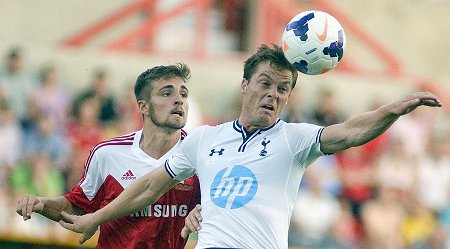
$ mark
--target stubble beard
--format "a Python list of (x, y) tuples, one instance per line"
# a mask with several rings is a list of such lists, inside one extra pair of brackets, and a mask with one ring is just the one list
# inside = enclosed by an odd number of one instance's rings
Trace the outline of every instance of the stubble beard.
[(149, 114), (150, 119), (155, 126), (166, 129), (170, 129), (177, 130), (181, 129), (184, 127), (186, 122), (172, 122), (169, 120), (159, 121), (156, 117), (156, 112), (154, 108), (152, 106), (150, 109), (150, 116)]

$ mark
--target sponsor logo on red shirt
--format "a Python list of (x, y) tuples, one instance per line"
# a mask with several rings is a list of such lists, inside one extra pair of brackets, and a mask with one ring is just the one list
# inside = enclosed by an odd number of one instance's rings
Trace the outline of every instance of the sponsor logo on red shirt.
[(136, 180), (136, 178), (131, 170), (129, 170), (120, 178), (123, 180)]

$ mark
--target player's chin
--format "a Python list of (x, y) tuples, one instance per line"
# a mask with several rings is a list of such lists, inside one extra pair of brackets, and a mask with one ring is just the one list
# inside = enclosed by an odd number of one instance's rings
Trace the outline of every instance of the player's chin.
[(186, 120), (182, 119), (180, 120), (172, 120), (168, 122), (167, 122), (166, 126), (167, 126), (172, 129), (179, 129), (183, 128), (186, 124)]
[(269, 127), (275, 123), (276, 119), (275, 115), (272, 113), (261, 113), (258, 118), (259, 126), (264, 127)]

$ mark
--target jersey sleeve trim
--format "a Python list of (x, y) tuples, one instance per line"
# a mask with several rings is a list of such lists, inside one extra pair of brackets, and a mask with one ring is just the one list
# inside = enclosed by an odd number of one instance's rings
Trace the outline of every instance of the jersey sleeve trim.
[(325, 127), (321, 127), (323, 128), (320, 128), (316, 136), (316, 142), (319, 143), (320, 143), (320, 138), (323, 131)]
[[(319, 143), (320, 146), (320, 139), (322, 134), (325, 127), (322, 127), (318, 132), (316, 138), (316, 142)], [(331, 155), (335, 153), (324, 153), (320, 150), (322, 149), (319, 150), (325, 155)]]
[(165, 169), (172, 179), (173, 178), (176, 176), (174, 172), (172, 170), (169, 165), (168, 160), (166, 160), (164, 164)]

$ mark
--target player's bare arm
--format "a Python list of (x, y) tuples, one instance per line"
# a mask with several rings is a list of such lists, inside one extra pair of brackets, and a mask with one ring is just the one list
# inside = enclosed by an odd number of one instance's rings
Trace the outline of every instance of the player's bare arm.
[(163, 194), (176, 185), (177, 181), (173, 180), (163, 167), (158, 167), (158, 168), (142, 177), (128, 187), (115, 199), (109, 204), (93, 213), (87, 214), (82, 216), (70, 215), (65, 213), (61, 213), (68, 222), (60, 221), (60, 224), (65, 228), (75, 232), (82, 233), (82, 235), (79, 241), (80, 245), (93, 236), (99, 225), (123, 217), (132, 213), (143, 209), (159, 199)]
[(34, 212), (38, 213), (54, 221), (59, 221), (64, 218), (61, 215), (62, 210), (67, 213), (80, 215), (84, 213), (80, 209), (70, 203), (64, 196), (52, 197), (37, 197), (33, 195), (24, 195), (17, 201), (16, 206), (16, 212), (23, 217), (24, 221), (25, 220), (31, 219), (31, 214)]
[(391, 104), (383, 106), (376, 110), (360, 114), (342, 123), (330, 126), (325, 128), (321, 136), (321, 150), (325, 153), (334, 153), (352, 147), (361, 145), (368, 142), (381, 134), (391, 126), (399, 117), (408, 113), (420, 106), (440, 107), (442, 106), (438, 98), (433, 94), (426, 92), (420, 92), (408, 96)]

